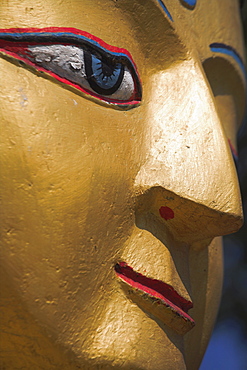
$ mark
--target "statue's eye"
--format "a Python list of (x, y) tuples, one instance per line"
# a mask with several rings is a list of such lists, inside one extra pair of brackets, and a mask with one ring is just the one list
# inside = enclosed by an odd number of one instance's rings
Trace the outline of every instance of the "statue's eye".
[[(84, 55), (85, 68), (87, 79), (92, 89), (99, 94), (106, 95), (111, 95), (118, 91), (120, 86), (123, 81), (123, 78), (127, 79), (128, 70), (125, 70), (125, 66), (120, 62), (113, 59), (109, 57), (96, 56), (86, 51)], [(132, 87), (129, 89), (125, 89), (131, 91), (133, 88)], [(122, 92), (119, 92), (120, 97)], [(129, 82), (131, 83), (131, 79)]]
[(134, 65), (128, 52), (124, 50), (109, 46), (102, 42), (104, 46), (100, 45), (99, 40), (90, 39), (82, 34), (78, 35), (70, 32), (57, 33), (44, 32), (44, 30), (39, 30), (39, 32), (21, 32), (18, 29), (19, 33), (15, 33), (10, 32), (0, 33), (0, 51), (19, 60), (32, 67), (39, 71), (45, 72), (61, 82), (73, 87), (85, 94), (90, 95), (108, 103), (118, 106), (126, 107), (135, 105), (139, 103), (141, 99), (141, 88), (139, 79)]

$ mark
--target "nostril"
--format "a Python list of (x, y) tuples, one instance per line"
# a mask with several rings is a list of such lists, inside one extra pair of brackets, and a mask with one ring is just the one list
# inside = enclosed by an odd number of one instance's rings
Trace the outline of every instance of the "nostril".
[(174, 211), (170, 208), (166, 206), (161, 206), (159, 209), (160, 216), (164, 219), (167, 220), (173, 219), (174, 217)]
[(222, 212), (218, 209), (212, 207), (187, 198), (167, 190), (161, 187), (153, 187), (138, 195), (136, 199), (136, 208), (135, 212), (136, 226), (142, 229), (148, 230), (161, 240), (174, 240), (178, 243), (189, 245), (202, 240), (211, 239), (214, 237), (228, 234), (237, 231), (242, 224), (242, 219), (240, 214), (234, 214), (226, 212)]

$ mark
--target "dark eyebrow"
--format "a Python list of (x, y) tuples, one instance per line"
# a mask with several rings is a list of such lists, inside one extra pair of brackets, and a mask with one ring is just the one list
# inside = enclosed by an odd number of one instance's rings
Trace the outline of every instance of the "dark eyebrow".
[(230, 56), (233, 57), (240, 67), (242, 71), (246, 78), (246, 71), (244, 63), (242, 59), (235, 49), (232, 47), (228, 45), (226, 45), (222, 43), (211, 43), (210, 46), (211, 51), (219, 53), (222, 53)]
[(173, 22), (173, 19), (170, 13), (162, 0), (158, 0), (158, 2), (167, 15), (169, 19)]

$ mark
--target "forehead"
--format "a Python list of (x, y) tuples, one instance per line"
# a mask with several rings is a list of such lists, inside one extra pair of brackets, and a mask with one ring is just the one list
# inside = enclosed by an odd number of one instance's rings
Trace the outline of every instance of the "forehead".
[[(0, 22), (11, 22), (18, 21), (22, 23), (30, 23), (35, 24), (43, 21), (47, 23), (56, 20), (65, 23), (73, 21), (75, 23), (84, 23), (88, 17), (92, 17), (96, 20), (105, 19), (105, 26), (112, 29), (115, 25), (114, 18), (121, 15), (121, 20), (124, 21), (125, 15), (130, 16), (137, 21), (145, 21), (142, 27), (151, 28), (158, 28), (161, 21), (161, 17), (167, 18), (175, 29), (179, 32), (182, 26), (183, 34), (187, 35), (188, 29), (195, 29), (195, 36), (200, 38), (205, 34), (209, 37), (218, 36), (235, 44), (239, 42), (238, 38), (239, 26), (239, 0), (144, 0), (66, 0), (59, 2), (55, 2), (51, 0), (23, 0), (19, 2), (12, 0), (0, 0), (1, 7), (0, 12), (7, 17)], [(158, 18), (155, 23), (149, 22), (154, 19), (154, 15)]]

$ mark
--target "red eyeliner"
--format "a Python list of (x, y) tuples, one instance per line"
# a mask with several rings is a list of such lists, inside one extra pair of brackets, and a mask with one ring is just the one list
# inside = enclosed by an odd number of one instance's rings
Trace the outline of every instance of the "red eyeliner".
[[(21, 28), (0, 29), (0, 52), (14, 58), (38, 71), (49, 75), (58, 81), (74, 88), (86, 94), (94, 97), (104, 102), (124, 107), (133, 106), (139, 104), (141, 99), (141, 88), (138, 75), (135, 64), (131, 55), (126, 49), (113, 46), (108, 44), (99, 38), (87, 32), (73, 28), (55, 27), (49, 27), (47, 28)], [(134, 86), (133, 93), (125, 100), (111, 98), (105, 95), (82, 86), (66, 77), (62, 76), (55, 72), (35, 62), (28, 47), (35, 46), (48, 46), (56, 44), (81, 47), (86, 45), (90, 46), (92, 50), (110, 54), (112, 59), (116, 58), (126, 61), (133, 80)]]

